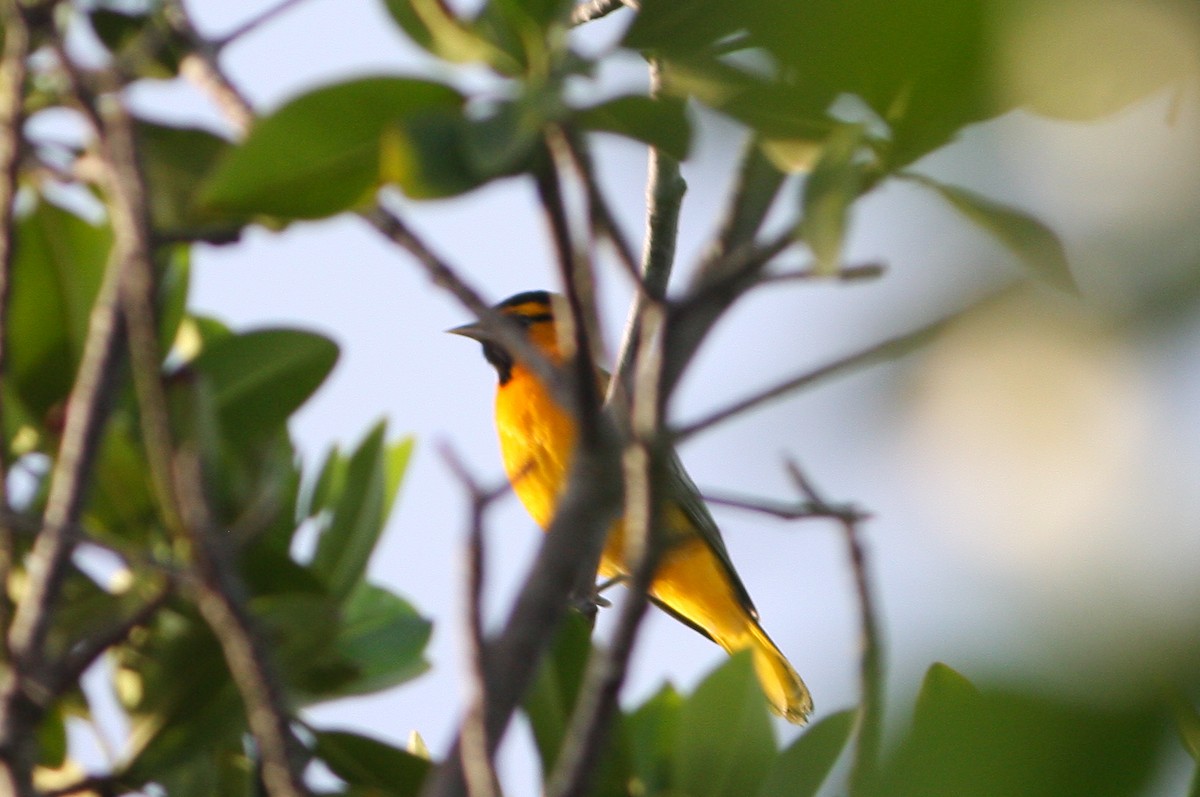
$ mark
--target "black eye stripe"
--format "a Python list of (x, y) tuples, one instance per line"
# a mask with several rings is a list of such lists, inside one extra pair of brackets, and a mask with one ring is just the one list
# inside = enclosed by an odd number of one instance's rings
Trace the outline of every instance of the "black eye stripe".
[(549, 313), (531, 315), (516, 315), (512, 317), (525, 327), (531, 326), (536, 323), (553, 321), (553, 315)]

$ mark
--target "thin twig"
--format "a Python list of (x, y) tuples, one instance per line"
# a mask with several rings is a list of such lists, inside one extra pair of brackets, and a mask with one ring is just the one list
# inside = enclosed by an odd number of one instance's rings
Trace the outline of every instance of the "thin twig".
[(214, 539), (216, 531), (204, 491), (200, 460), (194, 453), (183, 450), (176, 456), (176, 489), (180, 504), (180, 513), (193, 545), (193, 554), (199, 577), (194, 584), (196, 606), (219, 643), (231, 675), (244, 704), (249, 728), (257, 743), (262, 764), (262, 779), (270, 797), (305, 797), (309, 792), (302, 776), (306, 754), (289, 727), (289, 711), (282, 684), (274, 669), (272, 656), (247, 609), (236, 567), (219, 541)]
[(125, 640), (135, 628), (149, 623), (173, 592), (173, 583), (165, 579), (159, 589), (127, 616), (89, 634), (77, 642), (62, 658), (57, 664), (50, 668), (54, 675), (53, 692), (61, 694), (74, 685), (87, 669), (107, 650)]
[(808, 501), (839, 522), (847, 545), (859, 605), (861, 630), (860, 701), (857, 738), (851, 768), (851, 793), (867, 794), (877, 774), (883, 727), (883, 677), (884, 667), (882, 646), (864, 548), (858, 526), (863, 516), (857, 513), (849, 513), (829, 503), (819, 494), (794, 461), (788, 459), (786, 466), (795, 486)]
[(826, 519), (848, 520), (857, 522), (868, 519), (869, 515), (858, 510), (851, 505), (837, 506), (818, 504), (808, 500), (789, 502), (716, 493), (706, 491), (703, 496), (706, 503), (769, 515), (783, 520)]
[(278, 16), (290, 10), (305, 0), (284, 0), (275, 6), (266, 10), (252, 18), (212, 43), (215, 50), (219, 51), (239, 39), (272, 21)]
[(954, 320), (953, 316), (924, 326), (914, 331), (887, 340), (821, 366), (804, 372), (753, 394), (676, 429), (674, 439), (679, 442), (728, 419), (782, 396), (852, 370), (898, 358), (924, 345), (941, 332)]
[[(3, 28), (4, 34), (3, 57), (0, 61), (0, 179), (0, 512), (7, 514), (10, 510), (7, 482), (9, 462), (7, 437), (1, 431), (5, 429), (3, 398), (8, 383), (8, 321), (15, 237), (15, 222), (14, 215), (18, 181), (18, 173), (23, 149), (24, 87), (30, 35), (17, 0), (3, 0)], [(6, 585), (13, 562), (13, 544), (12, 531), (7, 522), (0, 517), (0, 585)], [(7, 589), (0, 589), (0, 636), (7, 631), (11, 608)]]
[(535, 172), (535, 183), (539, 199), (546, 215), (570, 312), (570, 329), (574, 351), (569, 363), (572, 377), (570, 403), (566, 405), (576, 417), (580, 438), (598, 433), (598, 415), (600, 408), (593, 347), (601, 340), (596, 310), (594, 290), (595, 277), (587, 247), (576, 244), (564, 199), (562, 173), (570, 158), (564, 134), (558, 128), (551, 128), (545, 135), (545, 163)]
[(619, 263), (631, 277), (640, 292), (645, 290), (642, 279), (640, 262), (634, 255), (633, 250), (620, 227), (598, 183), (590, 154), (585, 145), (578, 136), (568, 135), (566, 139), (573, 165), (586, 190), (591, 220), (596, 233), (608, 239), (615, 249)]
[(224, 73), (219, 64), (219, 45), (204, 38), (197, 30), (181, 0), (168, 0), (165, 9), (166, 17), (176, 32), (185, 38), (193, 49), (185, 56), (180, 65), (181, 74), (194, 83), (210, 96), (232, 127), (239, 138), (244, 137), (252, 125), (255, 114), (249, 101)]
[(830, 274), (821, 273), (811, 268), (805, 268), (801, 270), (792, 270), (760, 275), (757, 281), (757, 286), (790, 282), (841, 282), (846, 283), (877, 279), (885, 274), (886, 266), (882, 263), (873, 263), (853, 265), (844, 265), (836, 271)]
[(639, 9), (639, 4), (633, 0), (588, 0), (574, 7), (571, 16), (571, 25), (578, 26), (602, 18), (623, 7), (628, 7), (635, 10)]
[(499, 782), (489, 749), (485, 719), (487, 700), (486, 675), (487, 671), (486, 648), (482, 617), (482, 605), (485, 576), (485, 553), (484, 515), (490, 504), (511, 490), (508, 482), (489, 491), (482, 488), (452, 449), (444, 444), (440, 449), (441, 455), (466, 491), (471, 507), (467, 546), (467, 563), (466, 638), (470, 688), (467, 711), (462, 725), (460, 758), (469, 797), (492, 797), (499, 793)]

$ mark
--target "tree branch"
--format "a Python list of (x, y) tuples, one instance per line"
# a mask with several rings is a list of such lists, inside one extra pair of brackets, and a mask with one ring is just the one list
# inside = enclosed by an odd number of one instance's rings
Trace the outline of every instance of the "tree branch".
[(175, 457), (176, 487), (180, 503), (180, 513), (192, 544), (198, 578), (194, 585), (196, 606), (218, 642), (245, 707), (249, 727), (258, 745), (262, 763), (262, 779), (268, 794), (274, 797), (306, 797), (309, 793), (302, 776), (307, 755), (289, 728), (289, 710), (282, 685), (272, 665), (272, 656), (245, 605), (245, 599), (235, 564), (216, 537), (216, 529), (208, 509), (199, 458), (192, 452), (182, 451)]
[(572, 10), (571, 19), (572, 26), (578, 26), (602, 18), (624, 6), (636, 10), (641, 6), (634, 0), (587, 0), (578, 5)]
[(924, 345), (941, 332), (956, 318), (957, 314), (905, 334), (868, 347), (852, 354), (792, 377), (760, 391), (676, 429), (674, 439), (679, 442), (728, 419), (782, 396), (852, 370), (898, 358)]
[[(123, 264), (115, 252), (109, 260), (104, 279), (91, 312), (83, 354), (67, 404), (65, 424), (51, 479), (41, 529), (26, 560), (26, 587), (6, 634), (10, 665), (0, 683), (0, 785), (19, 795), (31, 793), (30, 775), (37, 741), (33, 732), (53, 696), (37, 685), (44, 665), (45, 640), (53, 610), (76, 540), (74, 534), (100, 435), (109, 412), (116, 372), (120, 366), (124, 331), (119, 312), (119, 292)], [(20, 25), (25, 23), (19, 12), (5, 20)], [(67, 61), (62, 65), (74, 83), (73, 66)]]
[(607, 742), (620, 691), (628, 672), (628, 665), (649, 601), (650, 588), (662, 553), (661, 524), (662, 485), (666, 483), (665, 470), (669, 456), (661, 443), (658, 386), (661, 375), (661, 329), (664, 316), (660, 305), (647, 306), (641, 343), (635, 359), (636, 381), (630, 424), (634, 437), (626, 447), (623, 462), (625, 486), (624, 514), (625, 558), (630, 570), (627, 593), (608, 649), (598, 649), (590, 658), (584, 683), (553, 772), (548, 779), (546, 793), (552, 797), (582, 797), (588, 793)]
[(274, 20), (278, 16), (292, 9), (305, 0), (284, 0), (275, 6), (266, 10), (245, 22), (212, 44), (215, 51), (219, 51), (239, 39)]
[(489, 505), (510, 491), (511, 487), (507, 480), (498, 488), (486, 490), (480, 486), (450, 447), (442, 446), (441, 455), (466, 491), (471, 507), (467, 546), (466, 642), (468, 657), (470, 687), (466, 715), (461, 728), (461, 762), (469, 797), (493, 797), (499, 793), (499, 783), (489, 751), (485, 717), (487, 701), (486, 675), (487, 671), (487, 653), (482, 620), (482, 605), (485, 574), (485, 549), (484, 516)]
[(165, 579), (160, 588), (128, 616), (99, 629), (80, 640), (51, 669), (53, 673), (52, 691), (56, 694), (61, 694), (76, 684), (85, 671), (108, 649), (124, 641), (135, 628), (147, 624), (164, 604), (173, 591), (173, 582)]
[[(30, 35), (17, 0), (4, 0), (2, 17), (4, 37), (3, 56), (0, 62), (0, 187), (0, 512), (8, 513), (10, 509), (7, 482), (9, 463), (7, 436), (2, 433), (5, 428), (3, 398), (8, 379), (8, 322), (15, 237), (15, 204), (18, 182), (18, 173), (23, 146), (24, 104), (24, 87)], [(0, 517), (0, 585), (7, 585), (13, 562), (13, 535), (7, 521)], [(11, 608), (7, 589), (0, 589), (0, 636), (7, 631)]]
[(246, 708), (247, 721), (261, 752), (264, 783), (272, 797), (302, 797), (309, 793), (303, 779), (304, 754), (290, 731), (284, 691), (273, 671), (270, 652), (256, 634), (234, 566), (223, 546), (213, 540), (211, 515), (203, 488), (200, 459), (184, 452), (175, 457), (162, 375), (155, 306), (156, 274), (151, 254), (149, 213), (145, 184), (138, 162), (131, 120), (116, 94), (105, 98), (100, 115), (103, 125), (101, 147), (110, 173), (110, 211), (113, 222), (115, 248), (123, 257), (122, 305), (127, 322), (134, 382), (149, 468), (167, 527), (191, 544), (197, 578), (195, 603), (217, 639)]
[[(674, 261), (679, 218), (686, 185), (681, 176), (678, 161), (656, 147), (650, 147), (647, 168), (645, 239), (641, 259), (640, 277), (643, 290), (639, 292), (629, 310), (614, 372), (616, 376), (610, 384), (608, 397), (611, 402), (618, 390), (628, 390), (632, 385), (633, 362), (643, 333), (640, 328), (649, 302), (663, 303)], [(656, 60), (650, 60), (650, 95), (657, 98), (662, 92), (662, 64)], [(668, 388), (660, 395), (664, 401), (670, 393)]]
[(860, 701), (857, 738), (851, 768), (851, 794), (868, 794), (877, 774), (883, 727), (884, 691), (883, 677), (884, 673), (883, 650), (875, 609), (875, 603), (867, 571), (866, 556), (858, 526), (865, 515), (829, 504), (808, 480), (794, 461), (788, 460), (787, 465), (788, 472), (797, 488), (810, 504), (829, 517), (836, 519), (841, 527), (846, 543), (853, 574), (860, 613), (861, 638), (860, 669)]

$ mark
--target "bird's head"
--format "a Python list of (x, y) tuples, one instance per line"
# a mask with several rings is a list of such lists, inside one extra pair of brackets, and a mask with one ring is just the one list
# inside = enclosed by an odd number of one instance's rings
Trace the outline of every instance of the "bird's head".
[[(565, 299), (561, 295), (539, 290), (519, 293), (495, 305), (494, 309), (508, 319), (512, 320), (535, 347), (554, 365), (560, 365), (564, 359), (559, 345), (560, 331), (555, 321), (557, 308), (561, 318), (565, 315)], [(487, 329), (481, 322), (472, 322), (446, 331), (476, 340), (481, 343), (486, 360), (496, 369), (501, 386), (506, 384), (512, 377), (516, 360), (511, 352), (503, 345), (495, 334)]]

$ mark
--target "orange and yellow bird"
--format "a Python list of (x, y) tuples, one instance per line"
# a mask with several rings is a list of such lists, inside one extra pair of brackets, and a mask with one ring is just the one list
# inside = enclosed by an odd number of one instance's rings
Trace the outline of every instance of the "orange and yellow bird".
[[(655, 603), (731, 653), (751, 649), (756, 673), (772, 710), (793, 723), (805, 723), (813, 708), (810, 693), (794, 668), (762, 629), (754, 605), (733, 566), (714, 520), (681, 468), (677, 471), (680, 483), (664, 513), (666, 548), (649, 589)], [(553, 397), (543, 382), (479, 323), (471, 323), (449, 331), (480, 341), (486, 359), (499, 375), (495, 412), (504, 467), (517, 495), (538, 525), (548, 528), (568, 479), (576, 437), (575, 420)], [(544, 290), (516, 294), (495, 307), (502, 314), (518, 322), (531, 343), (555, 366), (563, 363), (555, 321), (555, 306), (564, 300)], [(627, 575), (622, 521), (618, 520), (606, 539), (598, 574), (605, 579)]]

